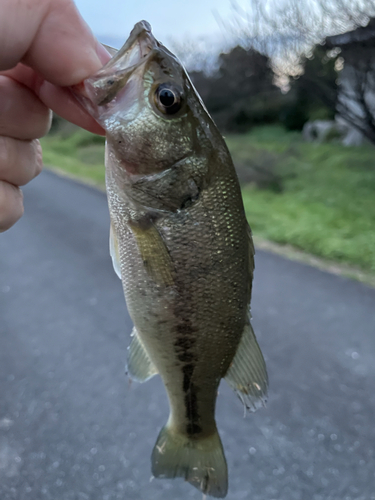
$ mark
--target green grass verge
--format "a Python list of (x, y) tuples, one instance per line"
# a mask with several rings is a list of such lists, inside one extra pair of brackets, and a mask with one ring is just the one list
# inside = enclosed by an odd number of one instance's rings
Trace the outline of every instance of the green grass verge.
[[(225, 138), (236, 164), (255, 166), (259, 170), (269, 170), (281, 179), (276, 190), (271, 183), (268, 189), (259, 189), (255, 183), (243, 184), (243, 194), (246, 213), (255, 235), (282, 244), (289, 244), (308, 252), (324, 258), (360, 267), (365, 270), (375, 272), (375, 149), (372, 145), (345, 148), (337, 144), (311, 144), (303, 142), (299, 133), (288, 133), (277, 127), (260, 127), (244, 135), (231, 135)], [(104, 140), (80, 129), (72, 133), (50, 135), (42, 140), (45, 163), (76, 177), (89, 180), (99, 186), (104, 187)]]
[[(247, 158), (250, 163), (252, 148), (261, 151), (271, 151), (278, 162), (277, 170), (284, 176), (280, 194), (270, 190), (261, 190), (249, 184), (243, 188), (244, 203), (247, 215), (255, 235), (283, 244), (290, 244), (316, 255), (343, 263), (359, 266), (364, 269), (375, 271), (375, 148), (371, 145), (359, 147), (343, 147), (337, 144), (311, 144), (303, 142), (298, 136), (273, 129), (265, 128), (241, 137), (237, 136), (228, 138), (228, 144), (235, 160)], [(252, 144), (250, 148), (246, 148), (246, 143)]]
[(43, 161), (46, 166), (72, 176), (91, 183), (103, 188), (105, 187), (104, 152), (104, 147), (105, 139), (78, 128), (69, 127), (68, 131), (63, 132), (56, 134), (51, 134), (41, 140), (43, 151)]

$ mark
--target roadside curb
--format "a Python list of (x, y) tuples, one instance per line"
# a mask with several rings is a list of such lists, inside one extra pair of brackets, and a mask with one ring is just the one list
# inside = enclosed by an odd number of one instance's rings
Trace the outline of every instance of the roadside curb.
[(319, 257), (305, 252), (291, 245), (287, 244), (282, 245), (268, 240), (263, 239), (253, 235), (254, 242), (256, 250), (263, 250), (280, 255), (291, 260), (304, 263), (332, 274), (346, 277), (363, 283), (371, 287), (375, 288), (375, 273), (368, 272), (361, 269), (325, 259)]

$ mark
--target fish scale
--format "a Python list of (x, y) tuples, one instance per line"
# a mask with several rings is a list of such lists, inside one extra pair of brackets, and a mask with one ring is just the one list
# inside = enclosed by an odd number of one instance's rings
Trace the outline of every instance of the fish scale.
[(157, 374), (161, 376), (169, 398), (170, 415), (167, 423), (160, 433), (151, 456), (153, 476), (164, 478), (182, 477), (204, 493), (216, 497), (225, 497), (228, 488), (227, 467), (215, 420), (215, 407), (219, 383), (224, 377), (251, 411), (265, 403), (268, 381), (266, 367), (249, 321), (249, 312), (254, 263), (254, 249), (244, 211), (238, 179), (226, 145), (179, 60), (152, 36), (150, 25), (144, 21), (135, 26), (123, 48), (95, 75), (86, 80), (76, 93), (79, 100), (107, 132), (106, 159), (106, 182), (111, 224), (111, 253), (115, 269), (122, 281), (129, 313), (134, 323), (128, 361), (128, 373), (136, 380), (142, 382)]

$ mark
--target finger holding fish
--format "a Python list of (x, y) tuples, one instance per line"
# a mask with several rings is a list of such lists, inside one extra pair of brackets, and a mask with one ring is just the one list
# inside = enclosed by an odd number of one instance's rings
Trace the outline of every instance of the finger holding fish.
[(8, 229), (23, 215), (23, 197), (19, 186), (27, 182), (41, 171), (41, 152), (39, 143), (34, 140), (48, 133), (51, 123), (51, 109), (76, 124), (96, 133), (103, 134), (103, 128), (79, 105), (65, 86), (74, 85), (100, 68), (110, 57), (106, 50), (101, 46), (79, 14), (72, 0), (2, 0), (1, 5), (0, 28), (0, 43), (2, 48), (0, 56), (0, 232)]

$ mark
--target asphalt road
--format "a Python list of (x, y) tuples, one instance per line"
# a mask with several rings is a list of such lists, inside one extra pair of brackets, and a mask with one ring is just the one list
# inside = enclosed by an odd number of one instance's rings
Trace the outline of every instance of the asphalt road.
[[(154, 500), (201, 499), (201, 494), (182, 480), (150, 480), (150, 454), (160, 428), (168, 418), (167, 402), (162, 384), (157, 377), (145, 384), (129, 384), (124, 369), (131, 324), (124, 302), (120, 281), (113, 271), (108, 251), (108, 216), (105, 196), (96, 190), (46, 172), (24, 190), (26, 214), (21, 222), (0, 238), (0, 500)], [(257, 252), (253, 304), (254, 327), (267, 361), (271, 385), (268, 407), (244, 419), (241, 403), (223, 382), (218, 402), (217, 419), (229, 466), (229, 500), (374, 500), (375, 493), (375, 290), (358, 283), (264, 252)]]

